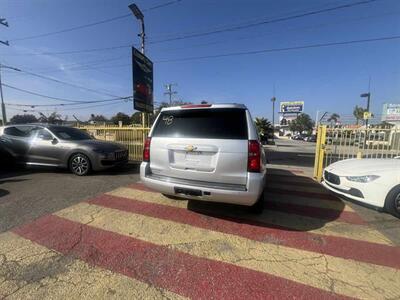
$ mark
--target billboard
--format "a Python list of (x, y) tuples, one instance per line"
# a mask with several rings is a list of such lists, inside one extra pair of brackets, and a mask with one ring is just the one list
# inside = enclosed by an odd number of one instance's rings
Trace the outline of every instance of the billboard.
[(279, 123), (281, 126), (285, 126), (289, 125), (292, 121), (296, 119), (298, 114), (294, 113), (284, 113), (286, 114), (281, 113), (279, 116)]
[(146, 56), (136, 49), (137, 48), (132, 47), (132, 73), (133, 75), (134, 109), (140, 111), (144, 112), (153, 113), (154, 108), (153, 103), (153, 63)]
[(280, 102), (280, 113), (302, 113), (304, 110), (304, 101), (293, 101), (289, 102)]
[(395, 104), (391, 103), (392, 104), (386, 103), (383, 106), (382, 117), (382, 121), (391, 122), (400, 122), (400, 103)]

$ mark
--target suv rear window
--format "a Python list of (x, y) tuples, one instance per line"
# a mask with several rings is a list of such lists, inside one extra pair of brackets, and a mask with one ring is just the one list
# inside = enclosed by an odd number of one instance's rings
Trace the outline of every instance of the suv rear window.
[(223, 139), (248, 139), (248, 134), (246, 116), (245, 110), (238, 108), (220, 108), (216, 109), (195, 109), (168, 111), (162, 112), (154, 129), (152, 136), (156, 137), (198, 138)]

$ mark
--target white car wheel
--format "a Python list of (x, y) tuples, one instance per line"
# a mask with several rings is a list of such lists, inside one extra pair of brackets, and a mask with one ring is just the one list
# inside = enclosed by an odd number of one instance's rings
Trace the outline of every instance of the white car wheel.
[(388, 193), (385, 203), (385, 208), (388, 212), (397, 217), (400, 218), (400, 185), (396, 186)]

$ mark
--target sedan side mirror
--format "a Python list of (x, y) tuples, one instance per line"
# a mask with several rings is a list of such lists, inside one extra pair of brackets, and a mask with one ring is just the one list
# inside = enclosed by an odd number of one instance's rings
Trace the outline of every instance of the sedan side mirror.
[(58, 142), (59, 141), (55, 138), (53, 138), (51, 142), (53, 145), (57, 144)]

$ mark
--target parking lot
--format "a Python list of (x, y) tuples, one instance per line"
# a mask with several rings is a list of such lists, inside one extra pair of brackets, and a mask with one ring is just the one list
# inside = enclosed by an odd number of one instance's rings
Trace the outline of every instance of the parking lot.
[(276, 146), (268, 146), (269, 173), (264, 212), (260, 215), (255, 215), (240, 207), (167, 198), (147, 188), (139, 182), (137, 165), (130, 165), (121, 170), (112, 170), (87, 177), (78, 177), (63, 171), (5, 170), (0, 176), (0, 298), (143, 298), (246, 298), (250, 299), (281, 298), (342, 298), (391, 299), (400, 298), (400, 221), (390, 216), (343, 201), (328, 193), (310, 177), (312, 169), (314, 144), (298, 141), (279, 140)]

